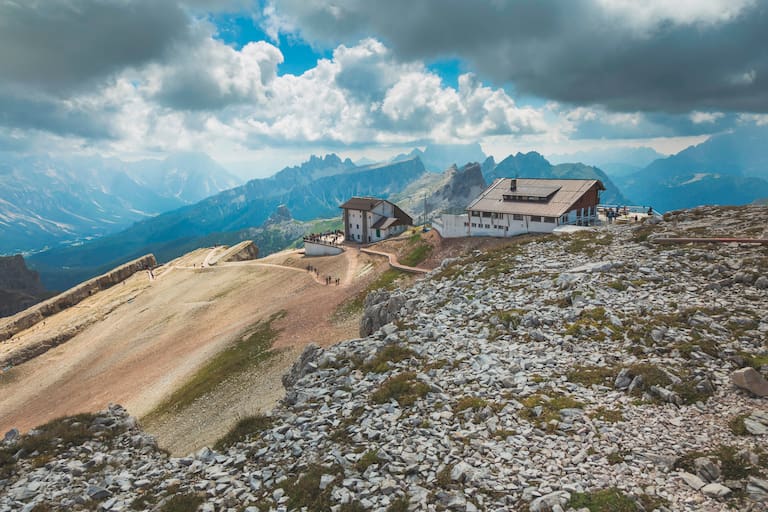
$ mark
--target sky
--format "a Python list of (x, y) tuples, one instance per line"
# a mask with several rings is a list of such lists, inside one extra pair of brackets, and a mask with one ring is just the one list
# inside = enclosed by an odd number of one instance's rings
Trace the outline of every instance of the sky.
[(480, 143), (487, 154), (500, 158), (522, 150), (561, 154), (596, 148), (649, 146), (667, 155), (739, 126), (768, 124), (768, 0), (477, 0), (331, 0), (0, 0), (0, 154), (94, 154), (130, 159), (163, 156), (176, 151), (203, 151), (243, 177), (263, 176), (315, 154), (335, 152), (345, 157), (381, 159), (431, 143)]

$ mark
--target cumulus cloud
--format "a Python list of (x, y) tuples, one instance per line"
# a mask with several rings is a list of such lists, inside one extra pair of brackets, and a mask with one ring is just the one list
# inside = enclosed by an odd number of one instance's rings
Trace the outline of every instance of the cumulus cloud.
[(148, 75), (150, 94), (165, 106), (176, 109), (191, 110), (221, 109), (230, 104), (265, 101), (266, 87), (277, 76), (277, 67), (283, 60), (283, 56), (279, 49), (268, 43), (260, 41), (248, 43), (239, 51), (210, 38), (201, 41), (200, 45), (180, 51), (178, 58), (167, 64), (153, 66)]
[(286, 27), (295, 27), (310, 42), (332, 45), (372, 35), (381, 39), (403, 61), (455, 56), (466, 60), (482, 77), (501, 83), (514, 83), (516, 90), (552, 100), (577, 104), (600, 104), (614, 110), (684, 112), (695, 110), (768, 111), (768, 59), (765, 52), (768, 12), (763, 3), (752, 0), (686, 0), (672, 3), (660, 0), (639, 3), (628, 0), (543, 0), (535, 2), (492, 1), (468, 3), (455, 0), (441, 0), (370, 2), (366, 0), (272, 0), (271, 7)]
[(691, 120), (694, 124), (711, 124), (721, 118), (725, 116), (725, 114), (721, 112), (706, 112), (694, 111), (689, 116)]

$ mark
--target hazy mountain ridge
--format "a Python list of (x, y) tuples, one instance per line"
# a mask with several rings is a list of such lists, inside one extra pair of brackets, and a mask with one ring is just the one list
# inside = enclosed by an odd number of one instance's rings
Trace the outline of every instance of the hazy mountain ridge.
[(741, 129), (728, 133), (717, 135), (698, 145), (690, 147), (673, 156), (655, 161), (640, 171), (627, 176), (615, 178), (620, 187), (637, 202), (649, 204), (662, 211), (712, 204), (743, 205), (768, 196), (768, 152), (764, 144), (768, 137), (768, 126)]
[(95, 157), (56, 158), (49, 156), (6, 158), (0, 168), (0, 253), (9, 253), (38, 250), (58, 242), (97, 237), (116, 232), (139, 220), (195, 202), (213, 193), (236, 185), (240, 181), (204, 154), (176, 154), (162, 160), (147, 160), (131, 162)]

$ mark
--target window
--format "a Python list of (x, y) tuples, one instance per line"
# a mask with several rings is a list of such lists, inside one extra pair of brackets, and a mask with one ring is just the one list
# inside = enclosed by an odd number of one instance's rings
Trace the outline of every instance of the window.
[(580, 208), (576, 210), (576, 215), (577, 217), (581, 217), (582, 213), (582, 209)]
[(542, 220), (543, 219), (539, 216), (531, 216), (530, 219), (531, 222), (541, 222)]
[(543, 217), (543, 221), (546, 223), (555, 223), (555, 218), (553, 217)]
[(469, 225), (469, 223), (468, 222), (464, 222), (464, 227), (468, 227)]
[(359, 229), (360, 228), (359, 224), (356, 224), (356, 228)]
[(489, 229), (490, 227), (490, 225), (488, 224), (486, 224), (484, 225), (486, 229)]
[(482, 212), (482, 217), (489, 218), (491, 217), (491, 213), (489, 212)]
[(475, 217), (479, 217), (480, 216), (480, 212), (474, 211), (472, 211), (471, 214), (471, 216)]
[(523, 215), (519, 214), (513, 214), (513, 220), (521, 221), (524, 220)]
[(473, 227), (477, 227), (477, 224), (476, 223), (472, 223), (471, 226), (471, 227), (475, 228)]

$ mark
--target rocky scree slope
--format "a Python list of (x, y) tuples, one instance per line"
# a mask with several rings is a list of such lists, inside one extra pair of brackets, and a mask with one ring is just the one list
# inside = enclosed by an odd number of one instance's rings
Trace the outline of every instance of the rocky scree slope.
[(309, 347), (285, 379), (287, 398), (268, 415), (243, 420), (239, 430), (216, 446), (185, 458), (168, 458), (131, 424), (115, 436), (105, 436), (95, 422), (130, 422), (116, 407), (92, 419), (93, 438), (79, 445), (59, 443), (56, 453), (32, 450), (39, 433), (9, 433), (1, 451), (0, 511), (27, 510), (42, 504), (68, 509), (164, 510), (183, 499), (202, 510), (510, 510), (550, 511), (571, 510), (766, 510), (768, 506), (767, 399), (733, 385), (733, 372), (767, 374), (768, 254), (761, 246), (660, 246), (648, 241), (661, 233), (696, 234), (705, 222), (736, 235), (765, 224), (767, 209), (748, 209), (705, 209), (672, 213), (657, 226), (616, 226), (567, 238), (544, 237), (450, 262), (410, 288), (369, 297), (363, 323), (374, 333), (327, 348)]

